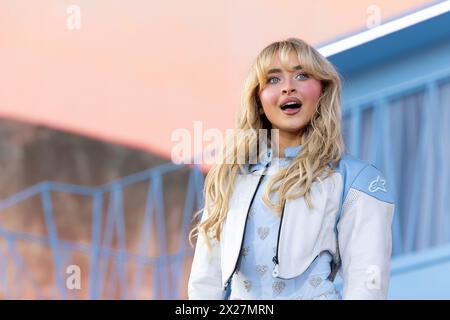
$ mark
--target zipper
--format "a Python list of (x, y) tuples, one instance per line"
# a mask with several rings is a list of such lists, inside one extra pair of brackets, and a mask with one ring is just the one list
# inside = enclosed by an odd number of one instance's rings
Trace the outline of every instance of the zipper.
[[(244, 233), (242, 236), (239, 253), (241, 252), (245, 234), (246, 226), (247, 225), (249, 210), (250, 212), (255, 197), (268, 167), (271, 163), (269, 161), (265, 166), (262, 173), (257, 185), (257, 186), (251, 200), (248, 210), (246, 214), (246, 218), (244, 226)], [(232, 277), (236, 271), (240, 258), (238, 258), (235, 264), (233, 271), (226, 282), (224, 286), (224, 291), (226, 291), (231, 282)]]
[(276, 253), (272, 260), (274, 264), (273, 271), (272, 273), (273, 277), (278, 277), (279, 261), (278, 253), (279, 251), (279, 243), (281, 231), (281, 229), (284, 213), (286, 200), (283, 203), (282, 213), (281, 214), (280, 221), (277, 238)]
[(229, 286), (231, 281), (231, 277), (230, 277), (225, 284), (223, 291), (223, 296), (222, 300), (229, 300), (230, 293), (230, 289), (229, 291), (228, 288)]

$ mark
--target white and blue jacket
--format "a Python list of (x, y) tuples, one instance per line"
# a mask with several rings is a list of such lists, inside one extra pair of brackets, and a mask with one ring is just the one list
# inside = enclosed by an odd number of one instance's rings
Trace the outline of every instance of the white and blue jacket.
[[(274, 257), (273, 276), (283, 279), (290, 279), (301, 275), (322, 252), (327, 251), (333, 255), (332, 276), (339, 271), (343, 281), (343, 299), (386, 299), (389, 281), (392, 240), (391, 226), (394, 209), (393, 196), (381, 172), (372, 165), (348, 155), (344, 155), (332, 175), (324, 179), (318, 179), (311, 185), (310, 194), (314, 209), (309, 209), (303, 197), (286, 201), (280, 223), (276, 253)], [(242, 245), (248, 212), (264, 171), (272, 157), (270, 148), (266, 155), (255, 165), (249, 165), (244, 173), (238, 175), (230, 201), (229, 210), (221, 231), (221, 241), (210, 240), (212, 247), (209, 255), (203, 235), (198, 237), (188, 285), (188, 294), (190, 299), (223, 299), (229, 290), (229, 285), (237, 264)], [(297, 148), (287, 148), (285, 152), (298, 152)], [(205, 210), (202, 219), (208, 217)]]

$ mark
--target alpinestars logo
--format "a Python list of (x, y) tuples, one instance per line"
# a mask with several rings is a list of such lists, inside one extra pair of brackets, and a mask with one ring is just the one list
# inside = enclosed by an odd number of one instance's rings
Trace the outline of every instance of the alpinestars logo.
[(387, 192), (386, 187), (386, 180), (382, 179), (380, 176), (376, 176), (378, 177), (370, 183), (369, 187), (369, 191), (373, 193), (379, 190), (384, 191), (382, 192)]

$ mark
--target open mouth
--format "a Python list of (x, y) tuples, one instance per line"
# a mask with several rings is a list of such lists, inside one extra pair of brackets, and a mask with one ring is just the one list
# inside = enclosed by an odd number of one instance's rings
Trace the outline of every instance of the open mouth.
[(293, 102), (288, 102), (280, 107), (284, 114), (293, 114), (297, 113), (300, 109), (302, 105), (301, 103)]

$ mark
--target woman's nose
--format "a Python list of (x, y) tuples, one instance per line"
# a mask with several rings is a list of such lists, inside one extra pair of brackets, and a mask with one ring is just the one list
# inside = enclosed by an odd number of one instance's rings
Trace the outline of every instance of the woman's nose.
[(296, 92), (296, 89), (294, 88), (289, 87), (287, 88), (282, 89), (282, 93), (285, 94), (290, 94)]

